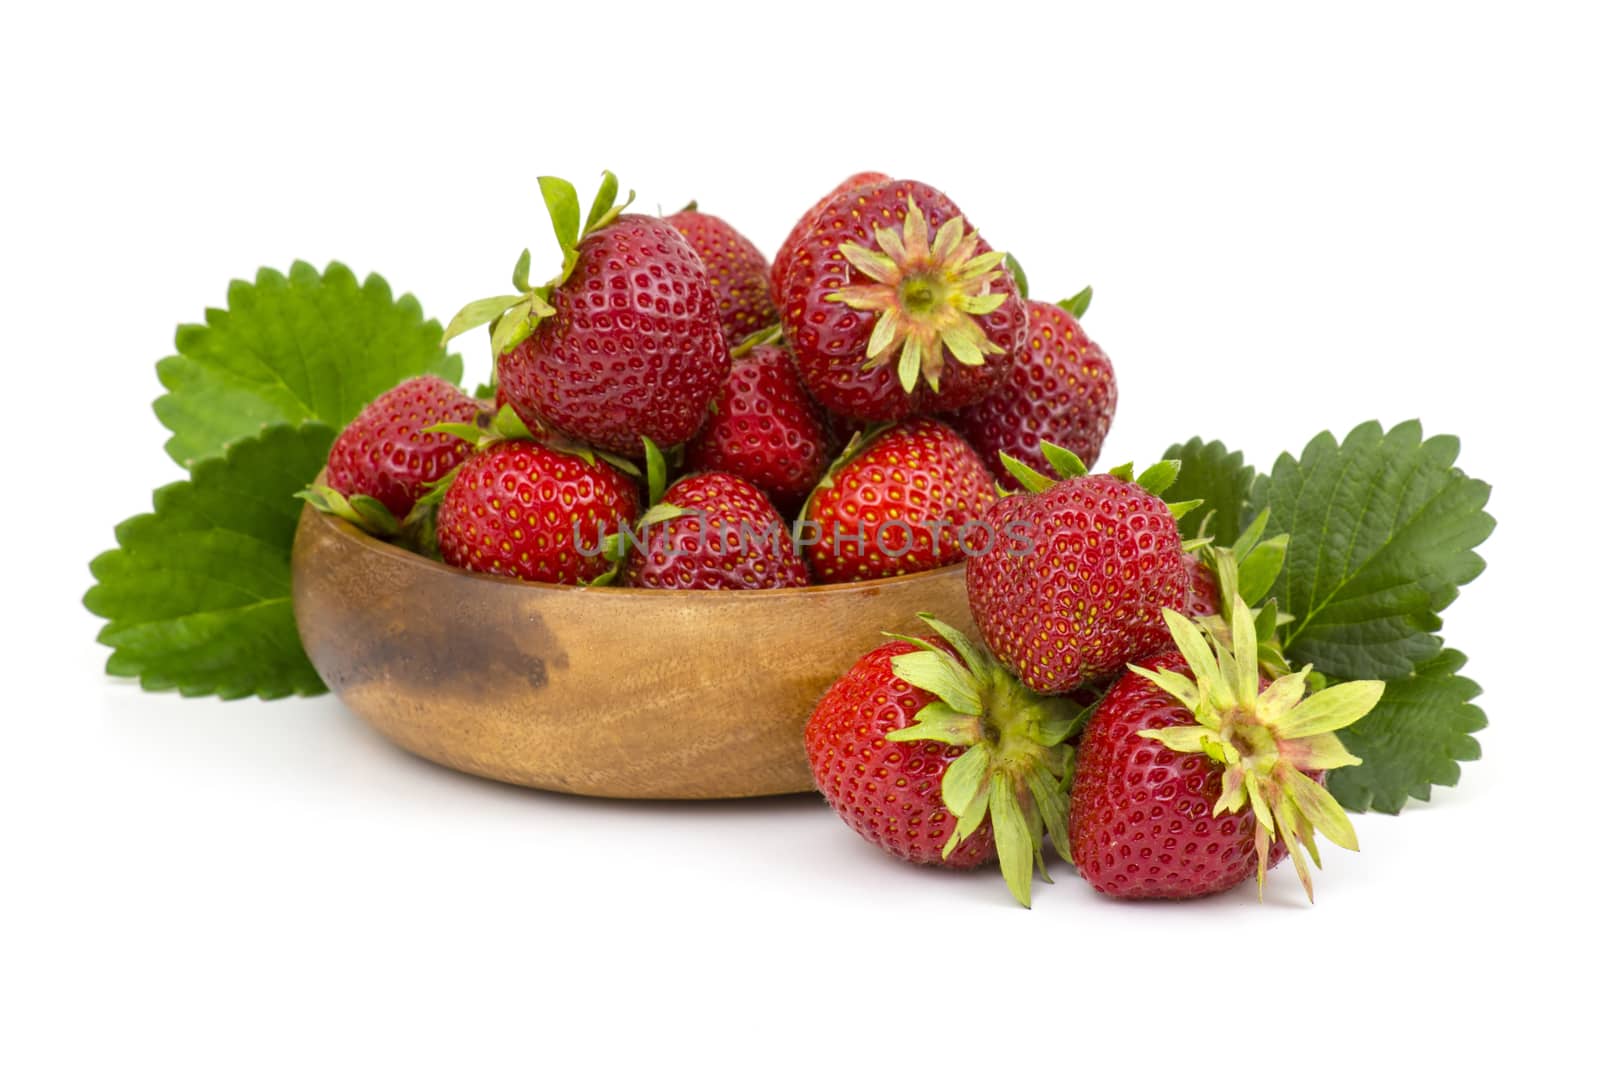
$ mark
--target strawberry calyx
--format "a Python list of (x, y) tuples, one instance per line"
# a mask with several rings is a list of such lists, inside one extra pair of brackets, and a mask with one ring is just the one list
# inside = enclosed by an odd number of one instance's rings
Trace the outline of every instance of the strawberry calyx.
[[(602, 542), (601, 556), (611, 565), (607, 571), (583, 584), (594, 586), (611, 585), (620, 577), (630, 546), (642, 546), (649, 527), (689, 513), (685, 509), (662, 501), (666, 491), (669, 463), (668, 458), (648, 435), (640, 435), (645, 455), (646, 511), (636, 522), (634, 537), (625, 536), (622, 530), (606, 535)], [(636, 466), (633, 472), (636, 477), (641, 476)]]
[(982, 366), (986, 356), (1002, 352), (985, 334), (976, 320), (1002, 306), (1007, 296), (990, 288), (1003, 277), (1004, 252), (978, 253), (978, 236), (959, 215), (946, 221), (931, 236), (927, 218), (914, 199), (908, 199), (905, 219), (900, 229), (873, 227), (875, 249), (845, 241), (838, 249), (853, 269), (869, 278), (867, 283), (840, 287), (825, 298), (878, 316), (867, 347), (866, 369), (875, 369), (895, 360), (899, 381), (906, 394), (913, 391), (920, 377), (937, 392), (947, 353), (965, 366)]
[(1132, 663), (1128, 668), (1169, 694), (1193, 714), (1195, 724), (1140, 731), (1139, 736), (1154, 739), (1177, 753), (1203, 753), (1223, 766), (1221, 792), (1212, 812), (1240, 813), (1248, 805), (1255, 817), (1258, 895), (1262, 890), (1272, 841), (1284, 838), (1308, 899), (1314, 899), (1307, 857), (1320, 868), (1316, 831), (1344, 849), (1359, 851), (1355, 831), (1339, 802), (1310, 775), (1362, 762), (1342, 745), (1336, 732), (1363, 718), (1376, 704), (1385, 690), (1381, 681), (1353, 681), (1322, 688), (1306, 696), (1312, 667), (1278, 677), (1262, 691), (1256, 620), (1236, 590), (1232, 597), (1230, 640), (1223, 643), (1172, 609), (1164, 609), (1165, 621), (1194, 678), (1167, 669), (1153, 671)]
[(776, 343), (782, 336), (782, 330), (781, 325), (776, 324), (751, 334), (734, 347), (729, 350), (730, 359), (736, 359), (746, 356), (758, 346)]
[[(1264, 600), (1273, 587), (1284, 565), (1289, 538), (1287, 533), (1263, 539), (1271, 509), (1263, 509), (1230, 547), (1214, 545), (1208, 538), (1195, 550), (1202, 564), (1217, 580), (1219, 614), (1192, 620), (1213, 640), (1231, 646), (1233, 625), (1238, 613), (1237, 605), (1243, 604), (1251, 616), (1257, 637), (1259, 663), (1263, 672), (1273, 679), (1292, 673), (1277, 631), (1293, 617), (1279, 611), (1276, 599)], [(1209, 519), (1201, 527), (1202, 536)]]
[(947, 767), (941, 782), (941, 799), (958, 821), (942, 852), (947, 857), (989, 819), (1003, 876), (1015, 899), (1031, 908), (1031, 885), (1035, 865), (1047, 882), (1042, 843), (1047, 832), (1059, 855), (1068, 860), (1067, 801), (1075, 752), (1067, 742), (1080, 728), (1089, 711), (1067, 698), (1037, 695), (1023, 686), (988, 651), (928, 613), (918, 615), (945, 644), (941, 646), (920, 638), (889, 635), (917, 646), (918, 650), (894, 657), (891, 665), (896, 677), (936, 697), (917, 713), (914, 724), (885, 735), (890, 742), (932, 740), (968, 749)]
[[(1092, 301), (1093, 291), (1091, 286), (1085, 286), (1082, 290), (1070, 297), (1057, 301), (1056, 306), (1067, 312), (1075, 319), (1081, 319)], [(1017, 288), (1020, 298), (1027, 302), (1030, 298), (1030, 290), (1027, 276), (1020, 262), (1010, 253), (1005, 253), (1003, 261)]]
[(497, 443), (507, 440), (525, 440), (534, 441), (552, 450), (581, 457), (592, 466), (600, 460), (635, 478), (644, 476), (639, 467), (630, 459), (580, 443), (560, 435), (539, 421), (531, 428), (510, 404), (503, 405), (488, 419), (472, 423), (441, 423), (427, 427), (425, 431), (447, 433), (465, 440), (481, 452)]
[[(999, 456), (1000, 462), (1022, 487), (1022, 491), (1033, 493), (1046, 492), (1065, 481), (1088, 475), (1087, 467), (1075, 453), (1052, 442), (1042, 441), (1040, 450), (1058, 477), (1047, 476), (1003, 451)], [(1124, 464), (1110, 470), (1109, 475), (1127, 483), (1136, 484), (1157, 498), (1176, 481), (1181, 465), (1180, 460), (1164, 459), (1148, 467), (1135, 477), (1133, 464)], [(1197, 499), (1177, 502), (1165, 502), (1175, 521), (1202, 505), (1203, 501)], [(1205, 538), (1183, 544), (1185, 552), (1205, 544)], [(1003, 495), (1013, 495), (1017, 492), (998, 485), (998, 491)]]
[(491, 322), (491, 348), (497, 356), (521, 344), (544, 319), (556, 313), (549, 301), (553, 292), (568, 280), (577, 263), (579, 244), (590, 234), (612, 223), (632, 202), (635, 194), (630, 190), (626, 200), (617, 204), (618, 179), (607, 169), (586, 217), (581, 216), (579, 199), (575, 187), (564, 179), (541, 175), (537, 180), (563, 256), (560, 272), (541, 286), (530, 285), (531, 251), (525, 247), (513, 268), (512, 283), (515, 293), (470, 301), (452, 318), (443, 335), (441, 346), (464, 333)]
[(1065, 311), (1075, 319), (1081, 320), (1089, 308), (1093, 294), (1092, 286), (1087, 286), (1072, 296), (1056, 302), (1056, 306)]
[(295, 494), (296, 498), (305, 501), (321, 512), (335, 516), (373, 536), (385, 539), (394, 539), (402, 533), (402, 523), (381, 500), (366, 494), (356, 494), (348, 497), (328, 485), (314, 484)]

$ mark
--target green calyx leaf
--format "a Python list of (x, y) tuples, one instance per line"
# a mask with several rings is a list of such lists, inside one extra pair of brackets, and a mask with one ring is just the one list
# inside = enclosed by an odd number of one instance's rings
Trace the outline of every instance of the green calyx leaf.
[(382, 501), (364, 494), (358, 494), (349, 498), (328, 486), (314, 484), (295, 494), (296, 498), (304, 500), (320, 511), (340, 518), (374, 536), (386, 539), (397, 537), (401, 531), (401, 523)]
[(1150, 493), (1158, 496), (1175, 483), (1181, 468), (1181, 461), (1165, 459), (1145, 469), (1136, 479), (1136, 483)]
[(758, 346), (772, 344), (778, 341), (782, 336), (782, 328), (779, 323), (751, 334), (730, 351), (730, 359), (737, 359), (747, 355)]
[(512, 286), (517, 293), (471, 301), (455, 315), (444, 335), (444, 341), (491, 322), (491, 349), (497, 356), (515, 348), (528, 338), (542, 320), (556, 313), (550, 301), (553, 291), (566, 282), (577, 264), (579, 244), (588, 234), (612, 222), (633, 199), (632, 192), (621, 206), (616, 204), (618, 185), (615, 175), (606, 170), (587, 218), (583, 220), (576, 188), (565, 179), (544, 175), (537, 180), (562, 256), (561, 270), (544, 286), (530, 287), (531, 251), (524, 248), (512, 271)]
[(887, 736), (892, 743), (933, 741), (968, 749), (948, 766), (940, 787), (944, 805), (956, 818), (956, 825), (943, 850), (947, 857), (988, 820), (994, 834), (1003, 875), (1016, 900), (1029, 907), (1033, 870), (1043, 871), (1042, 848), (1047, 832), (1061, 855), (1067, 856), (1066, 803), (1073, 759), (1068, 740), (1081, 727), (1085, 711), (1069, 699), (1034, 695), (1002, 668), (989, 652), (960, 631), (926, 614), (921, 617), (943, 643), (904, 637), (918, 649), (895, 657), (891, 667), (898, 678), (936, 698), (920, 709), (912, 724)]
[(504, 440), (541, 440), (540, 435), (534, 433), (510, 404), (504, 404), (485, 420), (485, 416), (480, 414), (478, 423), (438, 423), (426, 427), (424, 432), (447, 434), (461, 439), (474, 446), (477, 451), (482, 451)]
[(1004, 257), (1004, 263), (1015, 283), (1021, 299), (1025, 301), (1029, 300), (1029, 286), (1027, 277), (1020, 262), (1010, 253), (1006, 253)]
[(649, 508), (639, 520), (639, 526), (642, 528), (668, 521), (690, 514), (688, 510), (674, 504), (666, 503), (656, 503)]
[(286, 274), (264, 268), (251, 280), (230, 283), (226, 308), (207, 310), (204, 324), (178, 327), (175, 354), (158, 362), (157, 373), (167, 392), (154, 402), (155, 414), (172, 435), (165, 446), (169, 455), (185, 468), (223, 454), (229, 444), (257, 436), (265, 426), (319, 423), (337, 428), (345, 426), (371, 400), (404, 379), (429, 373), (459, 383), (462, 360), (441, 350), (441, 329), (409, 294), (396, 298), (386, 280), (374, 273), (359, 281), (349, 268), (335, 261), (322, 271), (297, 260)]
[(640, 436), (645, 452), (647, 479), (647, 503), (652, 508), (659, 503), (665, 493), (667, 478), (667, 460), (653, 440), (647, 436)]
[(1042, 454), (1060, 479), (1065, 480), (1086, 475), (1087, 467), (1075, 453), (1050, 441), (1042, 441), (1040, 446)]
[(138, 678), (142, 688), (234, 699), (252, 695), (267, 699), (326, 691), (301, 646), (292, 611), (290, 559), (294, 533), (302, 508), (298, 494), (324, 464), (336, 431), (320, 423), (272, 426), (193, 466), (191, 479), (156, 490), (153, 511), (125, 521), (116, 530), (118, 547), (97, 557), (90, 566), (96, 583), (83, 599), (88, 610), (107, 620), (98, 639), (113, 650), (105, 668), (110, 675)]
[(1312, 899), (1312, 885), (1303, 850), (1315, 857), (1315, 831), (1348, 850), (1358, 848), (1354, 831), (1332, 794), (1307, 774), (1360, 764), (1360, 759), (1346, 750), (1335, 731), (1351, 727), (1371, 712), (1383, 694), (1384, 684), (1375, 680), (1343, 683), (1306, 695), (1308, 669), (1280, 677), (1260, 691), (1257, 620), (1236, 592), (1228, 614), (1232, 621), (1226, 641), (1173, 611), (1165, 612), (1168, 627), (1192, 677), (1168, 670), (1152, 672), (1136, 665), (1130, 668), (1191, 710), (1196, 723), (1139, 732), (1177, 752), (1204, 753), (1223, 766), (1222, 787), (1215, 811), (1239, 813), (1248, 805), (1257, 821), (1258, 884), (1264, 879), (1271, 842), (1281, 835), (1288, 846), (1308, 897)]
[(620, 183), (614, 173), (607, 170), (603, 172), (601, 182), (586, 219), (582, 232), (585, 237), (611, 223), (635, 200), (635, 194), (631, 189), (621, 205), (616, 203)]
[(1037, 493), (1047, 491), (1059, 483), (1006, 453), (1002, 452), (999, 458), (1004, 468), (1011, 473), (1025, 491)]
[(1070, 297), (1058, 302), (1057, 306), (1080, 321), (1089, 308), (1093, 294), (1092, 286), (1085, 286), (1082, 290)]
[(540, 176), (537, 180), (563, 259), (562, 270), (554, 284), (559, 285), (569, 277), (576, 261), (582, 216), (578, 195), (572, 183), (558, 177)]
[[(525, 294), (518, 294), (490, 297), (470, 302), (457, 312), (446, 328), (440, 342), (442, 345), (462, 334), (496, 320), (525, 300)], [(518, 269), (524, 269), (521, 260)]]
[(1191, 512), (1203, 506), (1204, 502), (1200, 500), (1189, 500), (1168, 504), (1168, 509), (1175, 521), (1180, 519)]
[(522, 252), (514, 267), (512, 275), (512, 286), (520, 293), (530, 292), (531, 250), (526, 248)]
[(1003, 466), (1027, 492), (1045, 492), (1061, 482), (1087, 474), (1087, 467), (1075, 453), (1052, 442), (1043, 441), (1040, 446), (1041, 452), (1057, 477), (1045, 475), (1007, 453), (1001, 453), (999, 458)]

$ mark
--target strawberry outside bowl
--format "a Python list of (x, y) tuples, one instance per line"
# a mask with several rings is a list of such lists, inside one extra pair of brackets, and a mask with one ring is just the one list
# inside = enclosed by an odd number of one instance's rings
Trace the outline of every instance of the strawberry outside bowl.
[(526, 582), (466, 572), (389, 545), (309, 506), (301, 514), (293, 551), (293, 603), (301, 639), (318, 673), (344, 704), (395, 744), (428, 760), (478, 776), (560, 792), (619, 798), (733, 798), (805, 792), (814, 788), (802, 744), (804, 724), (817, 699), (857, 658), (884, 640), (883, 632), (923, 632), (917, 612), (929, 612), (972, 634), (962, 565), (879, 581), (793, 589), (738, 592), (586, 588)]

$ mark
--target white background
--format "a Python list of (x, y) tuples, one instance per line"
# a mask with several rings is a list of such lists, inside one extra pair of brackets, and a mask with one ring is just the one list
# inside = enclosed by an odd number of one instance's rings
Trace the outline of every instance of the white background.
[[(1598, 264), (1595, 28), (1581, 5), (1256, 7), (1020, 6), (739, 5), (728, 9), (436, 5), (31, 5), (0, 15), (4, 344), (12, 411), (1, 422), (12, 502), (4, 536), (0, 1058), (8, 1062), (589, 1062), (630, 1054), (705, 1062), (917, 1062), (1002, 1047), (1019, 1062), (1183, 1062), (1191, 1054), (1309, 1062), (1417, 1062), (1556, 1051), (1588, 1028), (1596, 946), (1590, 683), (1594, 580), (1592, 423)], [(89, 560), (177, 469), (163, 455), (152, 366), (235, 278), (300, 258), (380, 271), (442, 320), (467, 299), (502, 290), (518, 249), (552, 252), (533, 177), (564, 174), (588, 191), (610, 166), (652, 211), (696, 198), (773, 252), (797, 214), (844, 174), (869, 167), (936, 183), (1027, 266), (1037, 296), (1097, 287), (1086, 325), (1115, 361), (1123, 401), (1105, 456), (1146, 459), (1191, 433), (1223, 438), (1262, 465), (1321, 430), (1420, 416), (1427, 431), (1462, 436), (1461, 466), (1495, 485), (1488, 571), (1447, 614), (1446, 638), (1469, 654), (1491, 724), (1460, 785), (1399, 817), (1358, 816), (1362, 855), (1330, 851), (1314, 908), (1280, 870), (1260, 905), (1248, 888), (1194, 905), (1120, 906), (1098, 899), (1059, 862), (1030, 914), (1011, 903), (1000, 880), (915, 869), (877, 855), (812, 798), (686, 805), (597, 802), (517, 790), (441, 771), (387, 746), (328, 698), (267, 703), (185, 700), (106, 679), (83, 595)], [(464, 341), (473, 381), (488, 370), (482, 334)]]

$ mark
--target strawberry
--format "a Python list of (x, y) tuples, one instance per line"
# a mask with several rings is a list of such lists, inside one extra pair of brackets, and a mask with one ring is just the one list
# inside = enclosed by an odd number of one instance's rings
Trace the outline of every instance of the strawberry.
[(338, 435), (329, 454), (325, 485), (310, 487), (298, 496), (324, 511), (336, 515), (375, 535), (397, 537), (405, 520), (430, 483), (445, 476), (471, 453), (471, 445), (457, 436), (427, 429), (443, 423), (472, 422), (481, 414), (481, 404), (455, 386), (431, 374), (403, 381), (373, 400)]
[(1321, 783), (1326, 770), (1361, 762), (1345, 750), (1334, 732), (1362, 718), (1383, 694), (1381, 682), (1349, 682), (1305, 696), (1309, 667), (1264, 685), (1257, 656), (1257, 627), (1242, 599), (1235, 597), (1228, 639), (1209, 635), (1170, 609), (1164, 616), (1178, 649), (1132, 665), (1098, 705), (1079, 740), (1069, 819), (1070, 847), (1080, 873), (1096, 890), (1119, 897), (1187, 898), (1225, 890), (1256, 873), (1259, 888), (1267, 870), (1286, 852), (1292, 856), (1309, 899), (1312, 889), (1305, 853), (1320, 865), (1314, 838), (1319, 829), (1333, 843), (1354, 850), (1357, 838), (1343, 810)]
[(980, 401), (946, 417), (969, 441), (1005, 487), (1022, 488), (998, 460), (1002, 452), (1036, 468), (1045, 461), (1040, 445), (1046, 439), (1077, 454), (1088, 468), (1095, 464), (1117, 406), (1117, 389), (1112, 367), (1102, 350), (1085, 336), (1071, 307), (1087, 307), (1089, 289), (1060, 305), (1036, 301), (1027, 302), (1028, 342), (1020, 348), (1003, 383)]
[(1065, 480), (1056, 482), (1008, 459), (1007, 466), (1030, 491), (1006, 497), (987, 515), (986, 527), (1004, 534), (975, 547), (965, 575), (970, 606), (982, 636), (996, 656), (1037, 692), (1066, 692), (1119, 671), (1126, 662), (1161, 649), (1170, 640), (1161, 611), (1182, 606), (1189, 587), (1183, 544), (1171, 508), (1156, 495), (1175, 480), (1178, 465), (1169, 460), (1155, 466), (1134, 483), (1128, 467), (1104, 475), (1087, 475), (1075, 456), (1046, 442), (1044, 450)]
[(756, 344), (747, 351), (736, 350), (731, 372), (718, 395), (707, 423), (686, 450), (686, 466), (692, 470), (730, 472), (755, 484), (782, 510), (789, 513), (814, 486), (828, 465), (829, 447), (821, 411), (807, 393), (787, 351), (773, 344)]
[(934, 188), (916, 181), (892, 181), (861, 188), (830, 201), (811, 231), (795, 245), (791, 263), (776, 293), (784, 331), (809, 390), (830, 411), (870, 421), (895, 421), (913, 413), (952, 410), (979, 400), (1006, 379), (1014, 353), (1026, 343), (1027, 319), (1014, 277), (1001, 266), (1003, 258), (976, 234), (955, 204)]
[(638, 487), (634, 481), (603, 460), (530, 440), (496, 439), (459, 466), (444, 492), (436, 516), (438, 549), (445, 562), (465, 569), (535, 581), (577, 585), (603, 580), (614, 568), (604, 551), (608, 537), (614, 537), (639, 517)]
[(550, 283), (529, 287), (527, 250), (512, 273), (517, 294), (475, 301), (460, 310), (446, 331), (446, 339), (490, 321), (500, 388), (526, 421), (534, 416), (573, 438), (628, 456), (642, 457), (644, 435), (665, 447), (685, 442), (697, 432), (728, 369), (728, 351), (717, 315), (717, 302), (702, 262), (684, 237), (664, 219), (620, 213), (615, 176), (608, 172), (581, 231), (576, 193), (568, 182), (546, 176), (539, 179), (563, 254), (562, 269)]
[(1189, 577), (1188, 588), (1181, 611), (1186, 617), (1195, 618), (1219, 614), (1220, 597), (1216, 579), (1209, 568), (1195, 555), (1185, 554), (1184, 565)]
[(768, 264), (765, 258), (752, 242), (720, 217), (701, 212), (694, 203), (663, 220), (680, 232), (703, 262), (716, 300), (718, 317), (726, 344), (731, 348), (749, 336), (777, 323), (777, 311), (771, 296)]
[(774, 294), (780, 292), (782, 280), (787, 274), (796, 247), (810, 232), (833, 200), (857, 189), (891, 180), (887, 174), (867, 171), (854, 174), (845, 179), (804, 213), (785, 239), (773, 259), (771, 272), (772, 290)]
[(642, 519), (639, 543), (628, 556), (624, 571), (629, 586), (674, 589), (759, 589), (797, 587), (808, 584), (807, 573), (781, 516), (758, 488), (743, 479), (724, 473), (703, 473), (680, 479)]
[(404, 518), (429, 483), (445, 475), (472, 452), (468, 443), (442, 432), (428, 432), (427, 428), (441, 423), (473, 421), (479, 410), (477, 402), (457, 387), (432, 375), (406, 380), (372, 400), (338, 436), (329, 455), (327, 485), (347, 496), (368, 495), (383, 503), (396, 517)]
[(1073, 753), (1063, 741), (1076, 726), (1079, 709), (1068, 701), (1030, 693), (961, 632), (923, 614), (936, 639), (897, 638), (865, 654), (826, 691), (811, 714), (804, 735), (807, 756), (818, 789), (850, 828), (888, 853), (912, 862), (966, 869), (999, 859), (1008, 886), (1021, 904), (1029, 905), (1033, 866), (1047, 828), (1060, 852), (1066, 839), (1065, 785)]
[(815, 577), (822, 583), (868, 580), (925, 571), (961, 560), (964, 544), (997, 499), (993, 482), (978, 456), (954, 430), (931, 418), (917, 417), (868, 436), (858, 436), (818, 485), (802, 511), (800, 535)]

